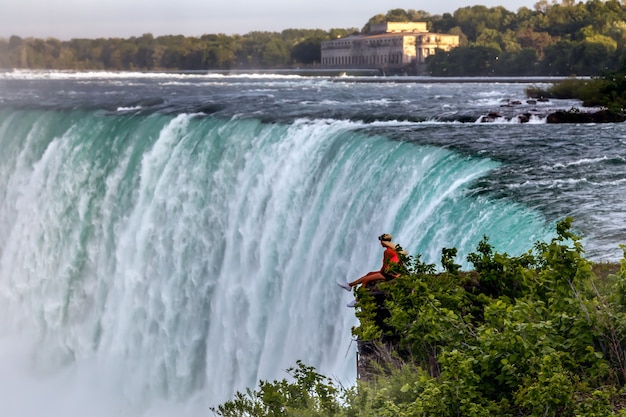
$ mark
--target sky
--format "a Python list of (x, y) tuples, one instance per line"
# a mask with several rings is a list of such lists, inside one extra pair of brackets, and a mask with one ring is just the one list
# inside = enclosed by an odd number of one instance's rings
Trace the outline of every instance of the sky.
[(372, 16), (397, 8), (423, 10), (431, 14), (452, 13), (459, 8), (472, 5), (503, 6), (514, 13), (521, 7), (533, 8), (537, 0), (412, 0), (379, 1), (369, 0), (267, 0), (263, 1), (247, 0), (23, 0), (0, 0), (0, 37), (7, 38), (11, 36), (45, 38), (52, 37), (62, 40), (77, 38), (119, 37), (124, 38), (150, 33), (155, 36), (168, 35), (200, 36), (204, 34), (245, 34), (252, 31), (266, 31), (277, 32), (291, 28), (303, 29), (362, 28)]

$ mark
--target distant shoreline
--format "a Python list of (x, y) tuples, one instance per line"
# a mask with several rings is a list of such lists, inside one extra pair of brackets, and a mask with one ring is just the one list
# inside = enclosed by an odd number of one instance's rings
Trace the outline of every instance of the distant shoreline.
[(445, 77), (424, 75), (420, 76), (382, 75), (379, 69), (326, 69), (296, 68), (294, 69), (248, 69), (184, 71), (163, 71), (166, 73), (189, 74), (251, 75), (293, 75), (317, 77), (331, 77), (335, 82), (406, 83), (526, 83), (556, 83), (572, 77), (560, 76), (530, 76), (526, 77), (516, 76), (473, 76), (463, 77), (457, 76)]
[[(560, 76), (531, 76), (527, 77), (513, 76), (476, 76), (464, 77), (454, 76), (450, 77), (432, 76), (420, 76), (382, 75), (379, 69), (304, 69), (257, 69), (235, 70), (209, 70), (205, 73), (213, 74), (232, 75), (260, 74), (263, 75), (286, 75), (319, 76), (333, 77), (333, 81), (350, 82), (363, 82), (382, 83), (386, 82), (403, 83), (491, 83), (495, 82), (518, 83), (526, 83), (530, 82), (545, 83), (559, 82), (570, 77)], [(190, 73), (183, 71), (176, 71), (176, 73)], [(196, 74), (205, 72), (206, 71), (195, 71)]]
[(420, 76), (384, 75), (377, 69), (329, 69), (319, 68), (315, 69), (307, 68), (281, 69), (241, 69), (219, 70), (168, 70), (134, 71), (92, 70), (73, 70), (69, 69), (59, 70), (28, 70), (0, 68), (0, 74), (14, 71), (39, 72), (80, 73), (92, 73), (104, 72), (121, 74), (125, 73), (158, 74), (193, 75), (221, 75), (225, 76), (266, 75), (300, 76), (307, 77), (325, 77), (334, 82), (365, 83), (556, 83), (572, 77), (558, 76), (529, 76), (525, 77), (515, 76), (469, 76), (465, 77), (455, 76), (448, 77), (424, 75)]

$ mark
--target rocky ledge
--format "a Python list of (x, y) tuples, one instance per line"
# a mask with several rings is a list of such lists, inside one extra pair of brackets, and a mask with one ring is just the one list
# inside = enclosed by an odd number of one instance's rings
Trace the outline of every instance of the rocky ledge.
[(589, 111), (585, 111), (575, 108), (568, 110), (558, 110), (551, 112), (542, 114), (538, 112), (525, 112), (516, 116), (507, 115), (499, 112), (491, 112), (486, 115), (480, 117), (479, 122), (484, 123), (494, 122), (499, 119), (513, 120), (515, 118), (521, 123), (528, 123), (532, 117), (545, 118), (547, 123), (557, 124), (560, 123), (620, 123), (626, 121), (626, 114), (622, 112), (617, 112), (605, 109), (593, 112)]
[(568, 111), (558, 111), (548, 114), (546, 120), (547, 123), (618, 123), (626, 121), (626, 116), (623, 112), (621, 113), (608, 110), (602, 110), (594, 112), (587, 112), (576, 109), (572, 109)]

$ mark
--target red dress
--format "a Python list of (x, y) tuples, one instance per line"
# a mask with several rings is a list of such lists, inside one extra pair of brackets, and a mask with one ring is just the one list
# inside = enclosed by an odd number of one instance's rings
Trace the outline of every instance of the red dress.
[(384, 275), (387, 280), (395, 278), (395, 275), (388, 272), (392, 264), (396, 264), (400, 262), (399, 256), (396, 251), (388, 247), (384, 250), (383, 261), (383, 266), (380, 273)]

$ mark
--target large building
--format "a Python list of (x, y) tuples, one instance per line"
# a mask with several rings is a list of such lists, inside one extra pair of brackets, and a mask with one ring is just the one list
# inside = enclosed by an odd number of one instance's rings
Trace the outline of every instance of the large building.
[(434, 54), (437, 48), (447, 51), (459, 45), (459, 37), (455, 35), (440, 34), (428, 32), (425, 22), (413, 22), (409, 23), (387, 22), (387, 23), (372, 25), (368, 33), (322, 42), (321, 49), (321, 63), (323, 67), (352, 69), (363, 68), (374, 68), (386, 72), (395, 72), (420, 73), (424, 70), (425, 59), (429, 56)]

